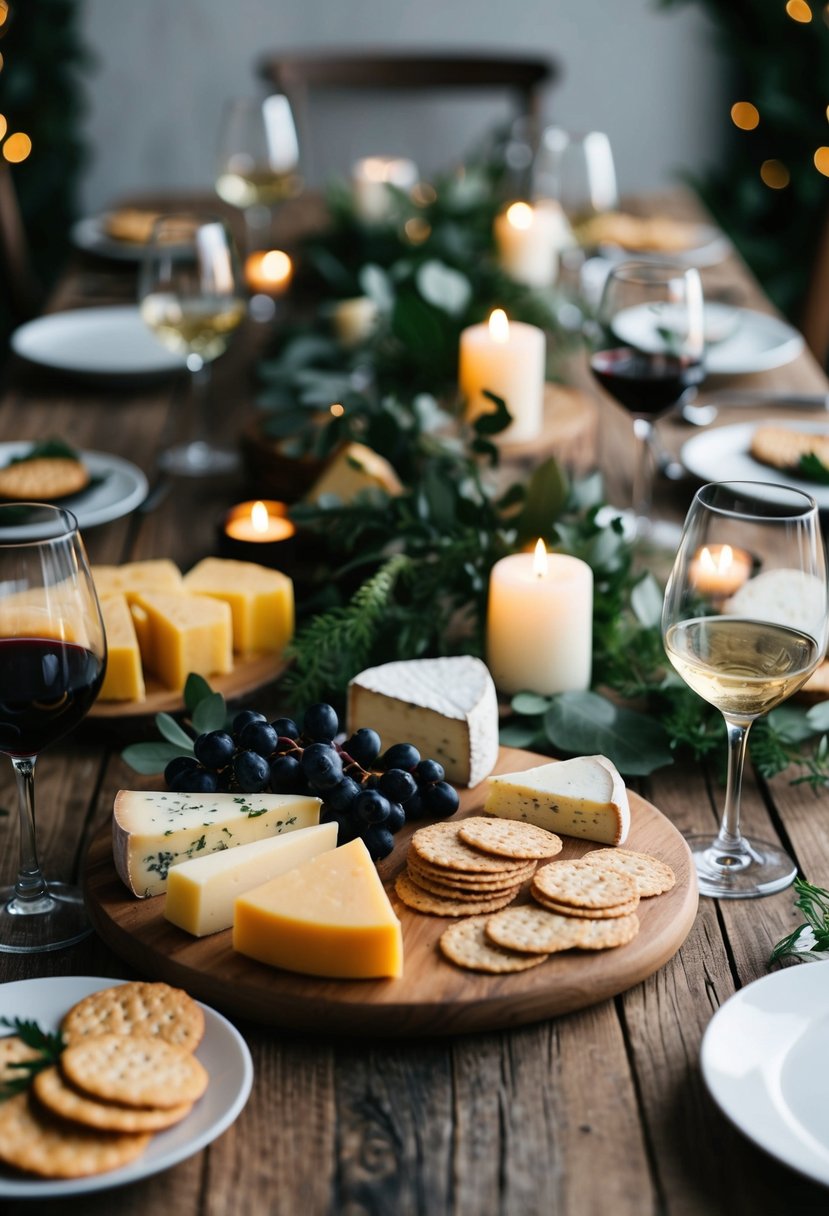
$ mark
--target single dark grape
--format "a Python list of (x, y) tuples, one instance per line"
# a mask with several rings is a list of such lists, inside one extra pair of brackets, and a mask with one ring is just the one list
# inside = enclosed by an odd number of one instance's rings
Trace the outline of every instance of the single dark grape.
[(269, 757), (276, 749), (278, 741), (277, 732), (265, 721), (258, 720), (247, 723), (239, 734), (239, 743), (242, 748), (251, 750), (264, 757)]
[(377, 791), (363, 791), (353, 802), (353, 813), (360, 822), (367, 825), (382, 823), (389, 817), (391, 808), (389, 800)]
[(245, 726), (252, 721), (266, 721), (265, 716), (257, 711), (247, 709), (243, 709), (236, 714), (232, 720), (232, 733), (238, 738)]
[(343, 745), (343, 750), (354, 760), (364, 768), (368, 768), (372, 766), (380, 753), (382, 745), (380, 735), (375, 731), (369, 728), (359, 728)]
[(391, 746), (384, 754), (381, 761), (381, 767), (386, 771), (394, 768), (398, 768), (410, 771), (416, 768), (421, 759), (419, 751), (413, 745), (406, 743), (400, 743)]
[(261, 791), (269, 780), (270, 773), (267, 760), (253, 751), (248, 750), (238, 752), (234, 758), (233, 765), (234, 778), (241, 791), (247, 793), (256, 793)]
[(386, 829), (393, 833), (397, 832), (406, 824), (406, 813), (402, 805), (397, 802), (390, 802), (390, 814), (383, 824)]
[(301, 762), (302, 771), (313, 788), (318, 791), (325, 791), (334, 788), (343, 778), (342, 762), (338, 753), (329, 743), (317, 742), (309, 745), (304, 749)]
[(300, 731), (296, 723), (293, 719), (283, 717), (275, 720), (270, 724), (279, 737), (292, 739), (295, 740), (299, 738)]
[(342, 812), (332, 812), (329, 821), (337, 821), (338, 829), (337, 842), (338, 846), (349, 843), (362, 833), (363, 827), (349, 811)]
[(285, 755), (276, 757), (270, 764), (269, 777), (271, 791), (279, 794), (300, 793), (304, 790), (306, 783), (299, 760), (294, 756)]
[(350, 776), (344, 776), (340, 782), (332, 788), (326, 791), (324, 800), (325, 806), (329, 807), (338, 812), (345, 812), (350, 809), (355, 799), (361, 792), (361, 787)]
[(439, 762), (429, 759), (424, 759), (416, 766), (414, 775), (418, 783), (426, 785), (436, 782), (443, 781), (445, 777), (445, 771), (443, 766)]
[(420, 791), (424, 810), (427, 815), (443, 818), (450, 816), (459, 808), (459, 796), (456, 789), (445, 781), (441, 781)]
[(391, 853), (394, 847), (394, 841), (392, 833), (383, 825), (374, 824), (363, 833), (363, 840), (373, 861), (377, 861), (383, 859)]
[(201, 764), (210, 769), (217, 770), (224, 768), (232, 759), (236, 749), (235, 741), (227, 732), (220, 730), (200, 734), (194, 742), (194, 754)]
[(164, 769), (164, 777), (169, 789), (176, 790), (178, 787), (176, 783), (180, 776), (197, 770), (199, 767), (198, 763), (194, 757), (186, 756), (177, 756), (170, 760)]
[(336, 736), (339, 726), (337, 714), (331, 706), (325, 703), (319, 703), (309, 707), (304, 714), (302, 732), (304, 737), (312, 741), (329, 742)]
[(391, 801), (404, 802), (417, 791), (417, 783), (411, 773), (399, 768), (392, 768), (382, 774), (378, 782), (378, 790)]
[(403, 807), (407, 821), (411, 821), (419, 819), (423, 817), (425, 813), (422, 797), (419, 790), (404, 802)]
[(180, 775), (175, 787), (178, 792), (195, 793), (199, 794), (212, 793), (218, 789), (218, 777), (216, 773), (208, 771), (202, 768), (197, 769)]

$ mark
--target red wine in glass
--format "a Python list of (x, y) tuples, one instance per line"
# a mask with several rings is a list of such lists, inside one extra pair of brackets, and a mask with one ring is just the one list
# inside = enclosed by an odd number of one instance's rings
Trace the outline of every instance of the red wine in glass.
[(633, 414), (655, 418), (682, 399), (686, 392), (700, 384), (704, 378), (704, 367), (701, 359), (667, 354), (652, 354), (629, 347), (617, 346), (594, 352), (590, 360), (591, 371), (598, 382), (619, 404)]
[(0, 639), (0, 751), (12, 756), (30, 756), (38, 753), (77, 725), (95, 700), (103, 681), (104, 665), (101, 658), (85, 647), (59, 640), (14, 637)]

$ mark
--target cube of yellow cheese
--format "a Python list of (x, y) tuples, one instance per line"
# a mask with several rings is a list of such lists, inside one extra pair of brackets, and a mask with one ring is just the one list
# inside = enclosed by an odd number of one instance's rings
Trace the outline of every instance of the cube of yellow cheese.
[(283, 573), (249, 562), (215, 558), (206, 558), (195, 566), (184, 578), (184, 588), (191, 592), (214, 597), (230, 605), (233, 624), (233, 649), (238, 652), (268, 651), (280, 654), (293, 636), (294, 626), (294, 593), (292, 580)]
[(108, 657), (105, 677), (99, 697), (102, 701), (141, 700), (145, 700), (145, 688), (138, 642), (131, 614), (125, 596), (120, 594), (101, 595), (100, 602), (108, 648)]
[(341, 847), (322, 854), (236, 899), (233, 932), (233, 949), (259, 961), (301, 973), (333, 978), (372, 978), (401, 976), (403, 967), (402, 930), (363, 840), (357, 839)]
[(116, 593), (123, 593), (131, 603), (138, 593), (153, 591), (171, 591), (182, 590), (182, 576), (178, 567), (170, 559), (153, 559), (125, 563), (119, 566), (109, 565), (93, 566), (91, 570), (99, 597), (105, 595)]
[(232, 638), (231, 611), (227, 604), (206, 596), (188, 594), (184, 592), (149, 592), (136, 595), (133, 612), (144, 668), (156, 675), (167, 688), (183, 689), (188, 673), (193, 672), (206, 676), (229, 673), (232, 669)]

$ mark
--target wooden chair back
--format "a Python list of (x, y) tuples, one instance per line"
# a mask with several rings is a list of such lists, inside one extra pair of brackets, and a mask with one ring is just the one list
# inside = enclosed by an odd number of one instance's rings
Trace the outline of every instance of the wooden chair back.
[(820, 235), (815, 254), (801, 319), (801, 329), (808, 347), (821, 366), (826, 370), (829, 359), (829, 218), (827, 218)]
[(19, 323), (32, 317), (38, 312), (42, 295), (41, 290), (31, 266), (29, 249), (12, 175), (8, 165), (0, 159), (0, 293), (4, 294), (13, 322)]

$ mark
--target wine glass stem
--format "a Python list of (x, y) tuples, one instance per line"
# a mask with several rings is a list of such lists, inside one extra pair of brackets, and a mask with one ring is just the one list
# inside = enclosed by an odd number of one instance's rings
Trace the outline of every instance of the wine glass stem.
[(721, 826), (714, 847), (728, 853), (743, 855), (747, 852), (746, 844), (741, 835), (740, 828), (740, 810), (742, 781), (747, 747), (748, 737), (751, 721), (738, 721), (724, 714), (727, 732), (728, 752), (727, 780), (724, 811)]
[(191, 377), (193, 404), (193, 433), (190, 441), (194, 443), (205, 444), (209, 443), (211, 430), (210, 405), (211, 368), (209, 364), (197, 356), (190, 356), (187, 361), (191, 371)]
[(34, 784), (34, 771), (36, 756), (12, 759), (17, 786), (20, 828), (20, 864), (15, 886), (15, 900), (32, 903), (47, 896), (48, 890), (37, 859), (35, 823)]
[(637, 440), (632, 499), (634, 512), (637, 518), (649, 519), (651, 510), (653, 479), (653, 456), (652, 447), (654, 430), (651, 422), (643, 417), (634, 417), (633, 422), (634, 435)]

